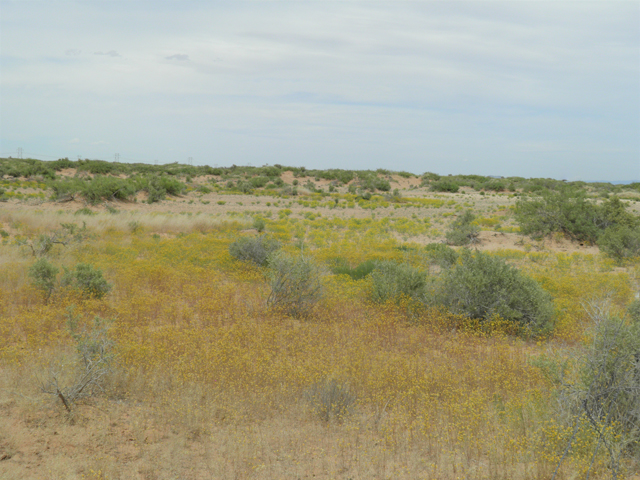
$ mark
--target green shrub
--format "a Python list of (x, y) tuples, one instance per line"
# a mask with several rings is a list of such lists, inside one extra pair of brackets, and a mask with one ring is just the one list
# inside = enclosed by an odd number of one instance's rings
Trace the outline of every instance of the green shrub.
[(334, 274), (349, 275), (352, 279), (357, 280), (363, 279), (375, 269), (377, 263), (373, 260), (368, 260), (360, 264), (356, 268), (351, 268), (344, 258), (339, 258), (334, 261), (334, 264), (331, 269)]
[(266, 266), (269, 255), (278, 250), (281, 245), (276, 239), (265, 235), (261, 235), (256, 237), (244, 236), (233, 242), (229, 247), (229, 252), (231, 256), (239, 260), (253, 263), (259, 266)]
[(78, 171), (87, 171), (93, 174), (100, 174), (102, 175), (114, 172), (116, 169), (117, 171), (118, 164), (99, 160), (84, 160), (84, 161), (79, 162), (78, 168), (77, 166)]
[[(586, 304), (587, 313), (594, 324), (584, 347), (576, 351), (571, 360), (578, 367), (574, 373), (564, 367), (549, 375), (560, 388), (556, 405), (560, 422), (566, 419), (572, 422), (574, 431), (583, 423), (591, 430), (598, 441), (593, 453), (594, 458), (602, 445), (601, 452), (609, 457), (609, 468), (613, 478), (618, 478), (623, 461), (629, 461), (632, 470), (637, 467), (640, 459), (640, 323), (614, 317), (610, 314), (606, 303), (595, 304), (591, 302)], [(566, 449), (571, 447), (576, 435), (572, 435)]]
[(59, 269), (50, 263), (44, 258), (39, 258), (29, 269), (29, 275), (32, 280), (32, 284), (44, 292), (47, 299), (50, 297), (55, 287), (56, 279)]
[(255, 228), (260, 234), (264, 231), (266, 227), (266, 223), (264, 219), (260, 217), (256, 217), (253, 222), (253, 228)]
[(517, 269), (505, 263), (502, 259), (480, 252), (472, 253), (466, 250), (461, 257), (462, 262), (443, 272), (437, 296), (437, 302), (443, 304), (453, 312), (466, 315), (472, 318), (489, 321), (495, 314), (517, 326), (524, 336), (536, 336), (548, 333), (552, 327), (552, 320), (554, 313), (552, 298), (536, 281), (524, 275)]
[(430, 184), (430, 188), (432, 191), (443, 192), (457, 193), (459, 190), (459, 184), (451, 180), (446, 179), (442, 179), (434, 181)]
[(61, 283), (61, 287), (70, 287), (81, 291), (83, 295), (88, 298), (96, 298), (100, 299), (110, 292), (112, 285), (107, 282), (104, 278), (101, 270), (95, 268), (89, 264), (81, 263), (76, 265), (74, 269), (70, 270), (65, 268)]
[(177, 196), (184, 192), (186, 188), (185, 184), (174, 178), (166, 176), (159, 176), (150, 176), (142, 181), (147, 183), (144, 188), (148, 194), (147, 202), (151, 204), (165, 199), (167, 195)]
[(75, 211), (74, 214), (75, 216), (82, 215), (86, 215), (91, 216), (95, 214), (97, 214), (87, 207), (83, 207)]
[(97, 176), (91, 180), (83, 184), (82, 193), (85, 199), (91, 204), (97, 204), (104, 200), (110, 201), (115, 200), (127, 200), (134, 195), (137, 191), (135, 184), (131, 179), (123, 179), (115, 177)]
[(371, 294), (374, 302), (383, 303), (389, 300), (400, 301), (403, 296), (417, 301), (424, 302), (425, 300), (427, 285), (427, 275), (424, 271), (407, 264), (390, 261), (378, 261), (370, 275), (372, 282), (372, 289)]
[(562, 233), (573, 240), (595, 244), (600, 236), (607, 228), (617, 226), (625, 226), (632, 227), (638, 224), (638, 218), (626, 210), (626, 205), (617, 197), (612, 197), (599, 205), (594, 201), (588, 198), (585, 191), (570, 187), (566, 187), (557, 191), (543, 191), (539, 197), (520, 198), (516, 203), (515, 216), (522, 233), (538, 239), (556, 232)]
[(604, 232), (598, 239), (598, 245), (601, 250), (618, 261), (629, 258), (640, 257), (640, 227), (618, 226), (607, 228)]
[(476, 218), (471, 210), (467, 210), (454, 221), (451, 223), (449, 231), (445, 235), (447, 245), (463, 246), (478, 243), (479, 226), (472, 224)]
[(440, 243), (431, 243), (425, 246), (425, 250), (430, 261), (442, 268), (449, 268), (457, 262), (459, 255), (457, 251), (447, 245)]
[(628, 305), (627, 310), (627, 312), (631, 319), (633, 323), (639, 324), (640, 326), (640, 299), (636, 299)]
[(271, 291), (267, 301), (268, 306), (278, 309), (294, 317), (302, 317), (307, 315), (315, 304), (319, 301), (323, 294), (322, 278), (324, 274), (323, 270), (310, 258), (303, 256), (293, 257), (281, 251), (270, 255), (268, 261), (269, 269), (268, 278)]
[(60, 179), (62, 180), (49, 181), (48, 184), (52, 191), (52, 199), (57, 200), (73, 199), (77, 194), (82, 192), (85, 183), (79, 179)]

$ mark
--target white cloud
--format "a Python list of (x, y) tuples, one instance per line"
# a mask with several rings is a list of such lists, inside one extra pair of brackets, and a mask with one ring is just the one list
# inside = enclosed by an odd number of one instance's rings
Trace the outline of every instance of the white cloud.
[[(495, 174), (516, 168), (525, 176), (534, 173), (528, 162), (514, 163), (513, 155), (538, 156), (551, 175), (592, 151), (593, 164), (581, 165), (581, 170), (623, 177), (640, 155), (637, 139), (640, 122), (638, 5), (634, 2), (378, 2), (328, 3), (324, 2), (227, 4), (183, 2), (176, 4), (85, 2), (71, 7), (42, 3), (37, 13), (17, 2), (4, 5), (0, 28), (6, 38), (31, 30), (22, 42), (2, 42), (2, 118), (12, 118), (1, 129), (4, 138), (74, 137), (99, 138), (121, 151), (138, 151), (164, 162), (194, 156), (232, 163), (269, 161), (346, 167), (371, 163), (414, 171), (464, 168), (481, 170), (486, 166)], [(194, 149), (177, 158), (164, 158), (165, 152)], [(94, 144), (96, 155), (107, 147)]]
[(111, 51), (104, 52), (100, 51), (96, 52), (94, 52), (94, 55), (103, 56), (117, 57), (121, 57), (121, 55), (117, 52), (114, 50), (109, 50)]
[(169, 56), (163, 57), (168, 60), (187, 61), (189, 60), (189, 56), (185, 54), (174, 54)]

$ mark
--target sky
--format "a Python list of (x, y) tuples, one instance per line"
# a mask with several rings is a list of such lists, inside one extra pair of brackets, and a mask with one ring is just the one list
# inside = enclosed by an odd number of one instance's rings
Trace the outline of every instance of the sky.
[(126, 162), (167, 163), (175, 162), (214, 166), (278, 164), (311, 168), (384, 169), (417, 173), (470, 174), (610, 181), (640, 180), (640, 2), (634, 1), (389, 1), (128, 1), (0, 0), (0, 155), (50, 159), (77, 157)]

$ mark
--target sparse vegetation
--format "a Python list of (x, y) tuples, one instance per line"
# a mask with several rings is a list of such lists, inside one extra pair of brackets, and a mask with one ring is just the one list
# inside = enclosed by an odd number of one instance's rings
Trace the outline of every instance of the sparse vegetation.
[(464, 246), (478, 243), (479, 227), (474, 224), (476, 217), (471, 210), (466, 210), (465, 212), (452, 222), (449, 230), (446, 234), (446, 240), (449, 245)]
[[(555, 478), (627, 478), (639, 471), (633, 374), (637, 362), (638, 264), (632, 240), (637, 224), (637, 187), (559, 182), (554, 180), (425, 174), (422, 179), (383, 169), (374, 172), (309, 170), (282, 166), (205, 168), (182, 165), (134, 165), (62, 159), (56, 162), (1, 161), (3, 193), (0, 229), (0, 351), (0, 462), (9, 479), (33, 476), (32, 465), (53, 478), (136, 478), (304, 478), (311, 475), (341, 478), (502, 478), (530, 480)], [(596, 245), (554, 229), (552, 243), (517, 237), (517, 200), (538, 202), (547, 195), (564, 195), (565, 187), (584, 191), (584, 211), (597, 220)], [(465, 227), (482, 227), (482, 243), (472, 244), (474, 251), (445, 245), (447, 229), (466, 215)], [(109, 188), (93, 205), (82, 193), (99, 177), (128, 181), (136, 194), (120, 200)], [(581, 306), (607, 291), (611, 310), (597, 322)], [(446, 180), (458, 184), (458, 193), (431, 191), (431, 183)], [(165, 199), (151, 203), (147, 185), (166, 191)]]
[(253, 263), (259, 266), (266, 266), (269, 256), (280, 248), (280, 243), (275, 238), (265, 235), (261, 235), (256, 237), (245, 236), (241, 237), (229, 246), (229, 252), (231, 256), (239, 260)]
[(301, 317), (306, 316), (323, 295), (323, 289), (322, 280), (323, 272), (320, 266), (316, 264), (314, 260), (303, 255), (297, 256), (292, 256), (284, 252), (275, 252), (268, 258), (269, 270), (269, 277), (270, 294), (266, 303), (271, 307), (295, 317)]

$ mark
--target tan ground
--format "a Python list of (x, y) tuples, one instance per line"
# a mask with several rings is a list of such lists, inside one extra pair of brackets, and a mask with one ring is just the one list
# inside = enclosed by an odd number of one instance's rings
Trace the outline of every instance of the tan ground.
[[(461, 211), (470, 208), (481, 217), (501, 217), (503, 226), (515, 225), (508, 207), (514, 206), (516, 198), (506, 194), (491, 194), (483, 195), (470, 189), (458, 194), (430, 192), (423, 188), (417, 188), (420, 182), (418, 178), (407, 179), (394, 175), (392, 188), (399, 188), (404, 197), (437, 198), (444, 200), (446, 204), (440, 208), (379, 208), (372, 210), (358, 208), (335, 208), (317, 207), (312, 209), (296, 204), (296, 200), (305, 200), (304, 195), (287, 199), (270, 196), (218, 193), (203, 194), (193, 191), (181, 197), (171, 197), (164, 201), (150, 205), (146, 203), (146, 193), (139, 193), (135, 202), (105, 202), (96, 206), (89, 205), (80, 199), (64, 202), (45, 200), (13, 200), (0, 204), (0, 214), (36, 209), (44, 213), (51, 212), (73, 213), (85, 207), (97, 212), (107, 212), (108, 206), (123, 212), (145, 214), (176, 214), (185, 213), (194, 215), (221, 216), (231, 213), (250, 215), (272, 213), (274, 219), (279, 211), (286, 208), (292, 211), (292, 217), (300, 217), (306, 212), (311, 211), (325, 218), (337, 217), (344, 218), (365, 218), (370, 217), (381, 218), (391, 215), (395, 217), (429, 218), (434, 226), (444, 231), (447, 225)], [(502, 249), (555, 251), (569, 253), (578, 252), (596, 254), (600, 250), (596, 247), (556, 238), (542, 241), (534, 241), (516, 234), (490, 231), (485, 230), (480, 233), (480, 242), (475, 248), (492, 251)], [(409, 237), (407, 241), (424, 244), (443, 240), (443, 237)], [(299, 186), (311, 179), (318, 187), (326, 187), (331, 183), (326, 180), (315, 181), (312, 177), (298, 177)], [(282, 177), (287, 184), (294, 180), (293, 174), (287, 170)], [(16, 233), (8, 224), (1, 227), (11, 235)], [(75, 169), (62, 170), (63, 175), (74, 176)], [(208, 178), (198, 177), (197, 184), (207, 184)], [(637, 204), (631, 203), (631, 210), (638, 210)], [(341, 193), (346, 193), (346, 187), (341, 187)], [(462, 210), (455, 210), (455, 206), (463, 206)], [(447, 205), (452, 200), (455, 204)], [(443, 218), (443, 213), (449, 216)]]

